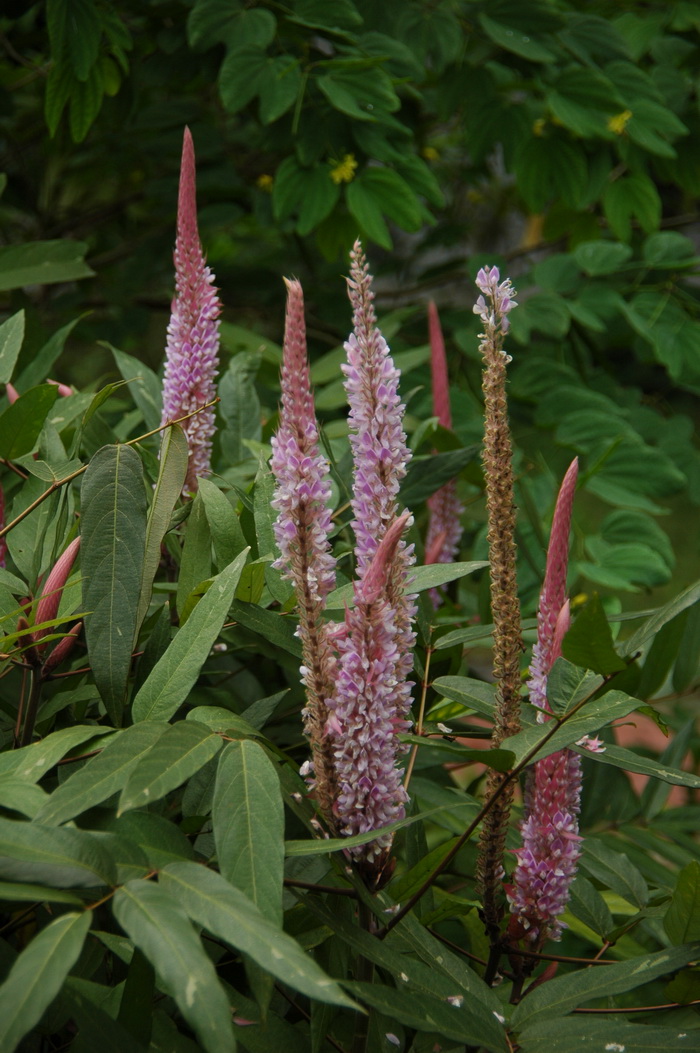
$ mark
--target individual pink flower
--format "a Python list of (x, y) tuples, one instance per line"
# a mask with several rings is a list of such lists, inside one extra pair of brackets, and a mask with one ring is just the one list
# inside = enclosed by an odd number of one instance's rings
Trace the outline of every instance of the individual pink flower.
[(213, 285), (214, 277), (203, 256), (197, 223), (194, 149), (190, 130), (186, 128), (184, 134), (178, 204), (177, 233), (174, 257), (176, 277), (176, 291), (167, 332), (166, 359), (164, 376), (162, 424), (195, 413), (181, 424), (189, 443), (189, 461), (183, 494), (191, 493), (197, 486), (197, 477), (208, 474), (215, 421), (214, 408), (199, 409), (216, 398), (215, 379), (218, 367), (220, 301)]
[[(525, 792), (525, 814), (521, 829), (523, 845), (516, 853), (518, 861), (508, 893), (512, 915), (508, 932), (514, 940), (523, 939), (531, 948), (540, 949), (547, 938), (559, 939), (563, 926), (559, 919), (566, 906), (580, 853), (578, 826), (581, 786), (581, 764), (579, 756), (568, 748), (534, 763)], [(575, 459), (564, 477), (555, 508), (538, 615), (538, 637), (534, 648), (528, 684), (531, 702), (540, 709), (539, 719), (547, 721), (551, 712), (547, 696), (547, 677), (561, 650), (561, 643), (570, 623), (569, 604), (565, 597), (571, 515), (579, 462)]]
[[(430, 514), (425, 546), (425, 564), (452, 562), (457, 554), (462, 533), (460, 517), (464, 509), (457, 497), (455, 480), (450, 480), (432, 495), (427, 502)], [(446, 430), (452, 427), (446, 354), (444, 340), (436, 304), (431, 301), (428, 306), (434, 415)], [(431, 589), (430, 594), (435, 609), (440, 606), (442, 599), (439, 589)]]

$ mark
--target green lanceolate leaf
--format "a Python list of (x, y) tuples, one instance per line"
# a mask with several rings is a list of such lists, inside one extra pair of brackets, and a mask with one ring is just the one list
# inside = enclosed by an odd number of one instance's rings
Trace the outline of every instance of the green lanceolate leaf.
[(66, 913), (55, 919), (37, 935), (15, 961), (6, 980), (0, 988), (0, 1048), (7, 1053), (12, 1053), (22, 1038), (38, 1023), (46, 1009), (58, 993), (68, 973), (78, 958), (91, 923), (91, 911), (80, 913)]
[(588, 750), (576, 748), (576, 751), (598, 763), (615, 766), (629, 772), (633, 772), (649, 776), (674, 785), (684, 786), (700, 790), (700, 776), (692, 772), (686, 772), (624, 748), (608, 744), (603, 753), (592, 753)]
[(603, 675), (607, 675), (625, 668), (625, 663), (614, 649), (611, 630), (598, 596), (594, 594), (577, 616), (565, 637), (562, 646), (564, 657), (576, 665)]
[[(410, 572), (411, 580), (407, 590), (410, 594), (419, 593), (439, 586), (473, 573), (486, 567), (489, 563), (482, 561), (475, 561), (447, 564), (433, 564), (426, 566), (412, 568)], [(353, 603), (354, 587), (351, 583), (334, 590), (328, 597), (326, 603), (327, 609), (344, 609), (346, 605)]]
[(185, 700), (196, 680), (219, 634), (230, 607), (248, 552), (247, 548), (223, 571), (217, 576), (184, 625), (178, 632), (165, 653), (157, 663), (134, 699), (132, 711), (134, 721), (153, 720), (168, 720)]
[(132, 645), (135, 636), (143, 567), (146, 526), (146, 501), (141, 460), (132, 448), (125, 446), (106, 446), (97, 452), (88, 466), (82, 485), (81, 554), (83, 606), (89, 613), (85, 621), (88, 653), (96, 684), (109, 714), (115, 724), (120, 724), (131, 663)]
[(549, 1053), (580, 1053), (584, 1050), (594, 1053), (665, 1053), (678, 1050), (690, 1051), (697, 1032), (686, 1030), (683, 1026), (669, 1027), (646, 1026), (628, 1023), (618, 1017), (599, 1020), (581, 1016), (544, 1022), (525, 1029), (519, 1036), (519, 1046), (523, 1053), (541, 1053), (545, 1050)]
[(0, 415), (0, 457), (9, 460), (13, 460), (33, 450), (48, 415), (58, 395), (57, 388), (53, 385), (44, 384), (30, 389)]
[(115, 348), (104, 341), (103, 346), (107, 347), (112, 353), (123, 380), (129, 383), (129, 388), (136, 404), (141, 411), (147, 428), (151, 429), (156, 428), (160, 425), (162, 412), (162, 396), (161, 383), (155, 373), (146, 366), (139, 360)]
[(198, 492), (202, 499), (213, 542), (217, 565), (222, 568), (229, 564), (245, 547), (245, 539), (236, 513), (231, 503), (223, 492), (210, 479), (200, 479)]
[(113, 733), (113, 728), (82, 725), (54, 732), (41, 741), (20, 749), (0, 755), (0, 774), (13, 774), (22, 779), (35, 783), (54, 765), (76, 747), (94, 737)]
[(117, 879), (113, 861), (98, 840), (85, 831), (45, 827), (36, 823), (18, 822), (0, 818), (0, 878), (13, 882), (28, 882), (60, 888), (93, 887), (112, 884)]
[(137, 879), (120, 888), (113, 898), (113, 909), (116, 919), (154, 967), (160, 989), (174, 999), (180, 1011), (197, 1036), (199, 1043), (209, 1053), (233, 1053), (235, 1046), (228, 1000), (218, 980), (215, 969), (191, 923), (176, 900), (152, 882)]
[(0, 383), (7, 384), (12, 378), (16, 361), (23, 343), (25, 326), (25, 310), (20, 310), (5, 321), (0, 327)]
[(184, 485), (189, 453), (187, 441), (180, 426), (174, 425), (163, 432), (160, 453), (160, 468), (146, 525), (145, 544), (140, 594), (136, 623), (138, 631), (148, 610), (153, 582), (160, 560), (162, 540), (168, 528), (170, 517)]
[(490, 719), (494, 719), (494, 709), (496, 701), (495, 694), (496, 690), (495, 685), (465, 677), (446, 676), (436, 679), (432, 685), (439, 694), (461, 704), (467, 709), (472, 710)]
[(159, 881), (196, 923), (216, 935), (241, 952), (249, 956), (261, 967), (286, 984), (315, 1000), (345, 1006), (353, 1004), (338, 986), (294, 940), (264, 916), (250, 898), (220, 875), (196, 863), (171, 864), (160, 873)]
[(680, 872), (669, 908), (664, 918), (664, 927), (670, 939), (676, 944), (700, 939), (700, 863), (694, 859)]
[(625, 854), (613, 850), (596, 838), (592, 837), (585, 839), (581, 864), (591, 874), (629, 902), (640, 908), (644, 907), (647, 902), (649, 894), (646, 883), (641, 873)]
[(89, 759), (85, 765), (57, 788), (46, 803), (37, 820), (48, 825), (57, 825), (68, 820), (105, 800), (123, 788), (130, 772), (151, 749), (156, 741), (168, 728), (163, 724), (141, 723), (126, 729), (113, 739), (98, 756)]
[(0, 248), (0, 292), (31, 285), (72, 281), (95, 275), (93, 271), (84, 261), (84, 256), (88, 246), (84, 243), (62, 239), (50, 241), (41, 241), (23, 245), (9, 246)]
[(281, 790), (276, 768), (261, 746), (254, 742), (244, 740), (228, 744), (219, 761), (212, 814), (214, 833), (220, 870), (230, 883), (241, 890), (253, 901), (264, 916), (277, 923), (281, 922), (284, 854), (284, 820)]
[[(176, 597), (177, 610), (182, 624), (187, 620), (182, 614), (189, 596), (196, 587), (210, 578), (212, 570), (211, 556), (212, 546), (212, 539), (201, 496), (198, 492), (192, 502), (191, 511), (186, 524), (184, 544), (178, 578)], [(188, 613), (192, 610), (187, 603)]]
[[(141, 757), (130, 773), (120, 797), (118, 814), (149, 804), (160, 799), (185, 781), (217, 753), (223, 744), (222, 738), (205, 726), (191, 721), (182, 721), (167, 728), (145, 755)], [(135, 727), (153, 727), (150, 722)]]
[(591, 999), (604, 998), (629, 991), (659, 977), (676, 971), (697, 955), (700, 948), (697, 944), (685, 944), (680, 947), (665, 950), (646, 956), (633, 958), (622, 963), (577, 972), (548, 982), (530, 993), (514, 1010), (511, 1023), (517, 1029), (551, 1017), (562, 1016)]

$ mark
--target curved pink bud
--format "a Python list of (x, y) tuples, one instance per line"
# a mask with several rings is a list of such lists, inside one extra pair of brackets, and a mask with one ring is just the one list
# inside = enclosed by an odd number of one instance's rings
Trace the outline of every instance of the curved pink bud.
[[(48, 577), (36, 609), (35, 626), (56, 619), (62, 590), (65, 585), (80, 547), (80, 537), (76, 537), (70, 544), (55, 564)], [(35, 644), (51, 632), (50, 628), (38, 628), (31, 634)]]

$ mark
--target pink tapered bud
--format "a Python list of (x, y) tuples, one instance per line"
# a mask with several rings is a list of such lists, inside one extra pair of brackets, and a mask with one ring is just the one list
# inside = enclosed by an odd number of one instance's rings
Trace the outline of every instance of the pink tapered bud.
[(58, 391), (60, 397), (67, 397), (73, 394), (73, 391), (71, 387), (65, 384), (55, 380), (49, 378), (46, 383), (57, 387)]
[(392, 567), (399, 542), (404, 531), (411, 518), (410, 513), (406, 511), (390, 526), (375, 553), (362, 581), (356, 586), (356, 601), (368, 604), (375, 603), (386, 589), (387, 580)]
[[(56, 619), (63, 588), (68, 578), (79, 549), (81, 540), (78, 536), (70, 544), (58, 560), (48, 576), (36, 609), (35, 621), (36, 625)], [(51, 632), (51, 628), (38, 628), (32, 634), (32, 638), (37, 645), (40, 640)], [(43, 650), (44, 646), (39, 646), (39, 650)]]
[(451, 429), (452, 425), (449, 391), (449, 383), (444, 339), (436, 304), (431, 300), (428, 305), (429, 333), (431, 356), (431, 368), (433, 395), (433, 411), (442, 426), (447, 429)]
[(9, 381), (6, 385), (6, 396), (10, 404), (12, 404), (18, 400), (20, 396), (13, 384), (12, 385)]
[(70, 655), (81, 632), (83, 623), (80, 621), (57, 643), (44, 662), (42, 668), (42, 676), (46, 676), (56, 668)]
[(197, 477), (208, 474), (215, 421), (214, 408), (199, 409), (216, 398), (215, 379), (218, 367), (220, 301), (213, 286), (214, 277), (203, 256), (198, 230), (197, 221), (194, 148), (190, 131), (186, 128), (184, 134), (178, 204), (177, 233), (174, 257), (176, 277), (176, 294), (172, 304), (171, 317), (167, 333), (166, 360), (164, 377), (162, 424), (178, 419), (196, 410), (201, 410), (182, 423), (190, 451), (188, 469), (182, 494), (191, 493), (197, 486)]

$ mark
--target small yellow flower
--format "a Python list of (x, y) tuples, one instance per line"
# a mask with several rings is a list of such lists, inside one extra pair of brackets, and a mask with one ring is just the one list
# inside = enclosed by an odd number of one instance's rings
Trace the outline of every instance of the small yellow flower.
[(544, 133), (546, 122), (544, 118), (539, 118), (534, 121), (533, 126), (533, 134), (537, 137), (542, 137)]
[(436, 161), (439, 159), (440, 155), (437, 149), (433, 146), (428, 145), (423, 148), (422, 153), (423, 158), (428, 161)]
[(257, 187), (270, 194), (272, 191), (274, 180), (270, 174), (265, 173), (258, 176), (256, 183)]
[(579, 593), (571, 599), (570, 604), (571, 609), (576, 609), (582, 606), (587, 602), (589, 598), (588, 594), (584, 593)]
[(618, 114), (613, 115), (608, 119), (607, 124), (608, 129), (618, 135), (622, 135), (628, 122), (633, 116), (632, 110), (626, 109)]
[(349, 153), (344, 155), (342, 161), (335, 163), (330, 172), (330, 176), (334, 183), (338, 185), (344, 182), (349, 183), (354, 179), (356, 170), (358, 166), (358, 162), (353, 154)]

